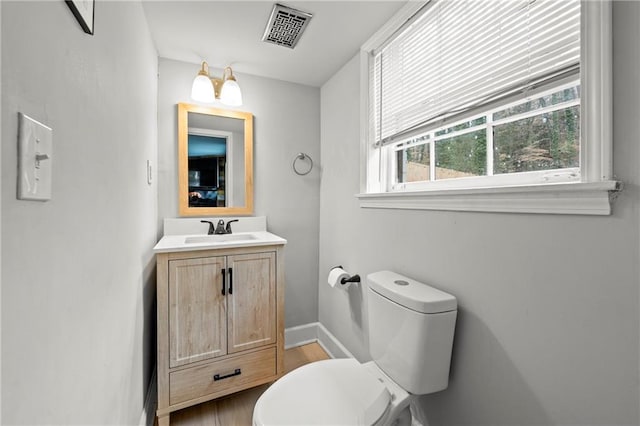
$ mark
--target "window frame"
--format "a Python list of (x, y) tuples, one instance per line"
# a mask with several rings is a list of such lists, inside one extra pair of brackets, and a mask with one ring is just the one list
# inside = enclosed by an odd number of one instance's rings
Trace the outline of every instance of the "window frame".
[(372, 52), (391, 37), (429, 1), (410, 2), (404, 7), (377, 33), (360, 48), (360, 122), (361, 155), (360, 162), (360, 192), (357, 196), (362, 208), (381, 208), (536, 213), (611, 215), (611, 193), (621, 189), (621, 183), (612, 179), (612, 13), (610, 0), (600, 1), (582, 0), (581, 5), (581, 64), (580, 79), (581, 93), (580, 106), (581, 110), (580, 175), (579, 180), (549, 178), (540, 182), (521, 182), (511, 173), (510, 178), (490, 179), (486, 176), (475, 178), (473, 182), (465, 178), (436, 181), (425, 185), (406, 185), (404, 189), (391, 191), (387, 186), (389, 173), (394, 173), (390, 158), (385, 158), (384, 150), (375, 147), (369, 121), (370, 77), (370, 65), (373, 58)]

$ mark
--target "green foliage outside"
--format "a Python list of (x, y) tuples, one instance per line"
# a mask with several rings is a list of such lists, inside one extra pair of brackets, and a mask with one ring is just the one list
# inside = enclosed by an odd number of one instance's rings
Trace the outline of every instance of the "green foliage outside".
[[(467, 175), (475, 175), (477, 176), (486, 174), (486, 129), (476, 131), (436, 142), (436, 168), (451, 170)], [(436, 169), (436, 178), (438, 178), (438, 169)]]
[(575, 167), (579, 167), (579, 105), (569, 108), (517, 121), (494, 128), (494, 174), (557, 169)]
[[(574, 106), (494, 126), (493, 143), (494, 174), (511, 173), (579, 167), (580, 106)], [(486, 129), (481, 129), (476, 131), (440, 140), (435, 142), (435, 155), (436, 179), (470, 176), (481, 176), (487, 174), (486, 156), (487, 152)], [(580, 95), (578, 86), (576, 86), (511, 107), (493, 114), (494, 121), (578, 99)], [(421, 145), (414, 146), (398, 153), (398, 171), (404, 170), (404, 162), (429, 166), (429, 143)], [(481, 125), (486, 122), (486, 116), (436, 131), (435, 137), (441, 137), (451, 133)], [(425, 141), (429, 138), (424, 136), (410, 142)]]

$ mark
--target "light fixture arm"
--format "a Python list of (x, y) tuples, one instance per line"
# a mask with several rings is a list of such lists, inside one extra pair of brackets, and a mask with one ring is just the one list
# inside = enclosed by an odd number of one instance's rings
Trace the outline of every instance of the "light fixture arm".
[[(235, 77), (231, 68), (232, 67), (226, 66), (223, 72), (222, 80), (224, 81), (229, 80), (236, 81)], [(227, 74), (227, 70), (228, 72), (228, 77)]]
[(198, 75), (204, 75), (208, 77), (209, 77), (209, 67), (207, 62), (202, 60), (201, 69), (198, 73)]

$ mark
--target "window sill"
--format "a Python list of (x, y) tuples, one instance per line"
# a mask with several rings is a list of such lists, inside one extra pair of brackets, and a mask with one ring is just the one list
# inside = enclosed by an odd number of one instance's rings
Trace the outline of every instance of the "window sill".
[(481, 188), (446, 189), (408, 192), (366, 193), (356, 195), (362, 208), (374, 208), (430, 210), (523, 213), (595, 215), (611, 215), (611, 193), (622, 189), (622, 183), (615, 181), (601, 181), (603, 182), (586, 183), (582, 182)]

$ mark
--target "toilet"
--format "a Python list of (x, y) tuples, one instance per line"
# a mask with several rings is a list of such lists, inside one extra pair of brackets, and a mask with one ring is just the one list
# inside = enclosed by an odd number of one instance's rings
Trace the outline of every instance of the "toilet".
[(348, 425), (390, 425), (411, 424), (409, 406), (415, 396), (440, 391), (447, 388), (458, 301), (454, 296), (391, 271), (381, 271), (367, 275), (368, 290), (369, 348), (372, 361), (362, 364), (354, 359), (333, 359), (311, 363), (290, 372), (274, 383), (261, 395), (253, 409), (253, 426)]

